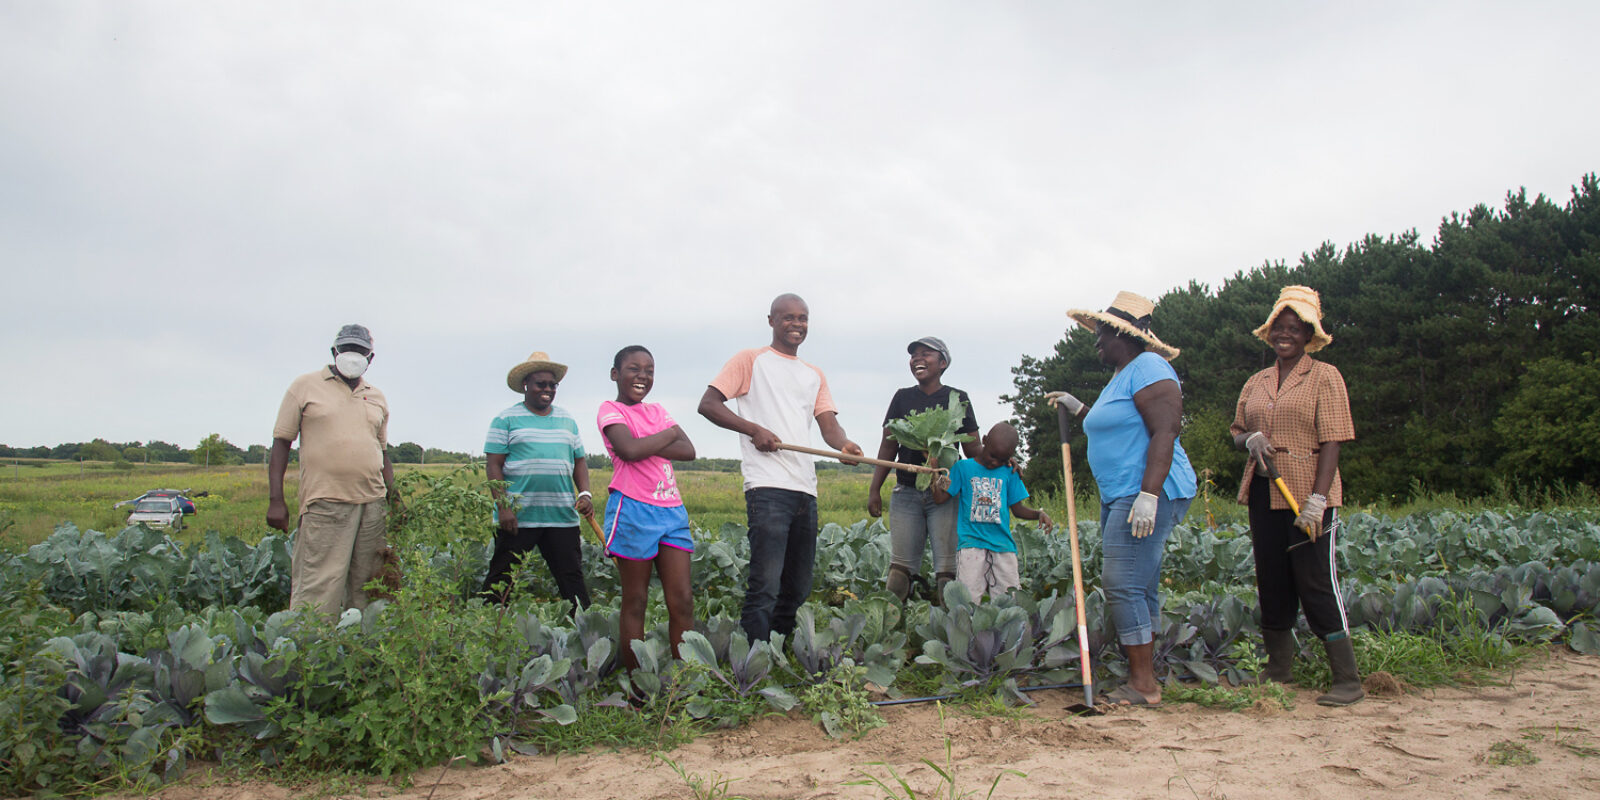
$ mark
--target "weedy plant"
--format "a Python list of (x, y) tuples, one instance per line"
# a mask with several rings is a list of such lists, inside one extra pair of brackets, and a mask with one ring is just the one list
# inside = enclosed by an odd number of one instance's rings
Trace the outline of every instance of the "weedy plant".
[(1525, 741), (1534, 742), (1547, 742), (1570, 752), (1582, 758), (1591, 758), (1600, 757), (1600, 747), (1596, 747), (1590, 740), (1579, 736), (1575, 733), (1564, 731), (1559, 726), (1555, 726), (1549, 733), (1539, 728), (1526, 728), (1522, 730), (1522, 737)]
[(1236, 712), (1254, 708), (1292, 709), (1294, 696), (1288, 688), (1279, 684), (1268, 682), (1233, 688), (1216, 685), (1186, 685), (1174, 680), (1165, 684), (1162, 690), (1163, 700), (1170, 702), (1183, 702)]
[(832, 669), (827, 678), (803, 690), (800, 696), (800, 704), (818, 721), (829, 736), (833, 739), (858, 738), (869, 730), (885, 725), (883, 718), (872, 704), (865, 688), (867, 668), (841, 663)]
[(683, 766), (663, 753), (652, 753), (652, 759), (658, 763), (668, 766), (687, 786), (696, 800), (749, 800), (742, 796), (730, 794), (729, 788), (734, 781), (714, 772), (707, 776), (687, 771)]
[[(909, 781), (887, 762), (870, 762), (865, 766), (881, 768), (887, 774), (887, 779), (858, 768), (863, 777), (859, 780), (846, 782), (845, 786), (871, 786), (882, 792), (885, 800), (963, 800), (977, 796), (977, 790), (962, 790), (958, 781), (951, 738), (946, 734), (944, 738), (944, 761), (942, 765), (926, 758), (920, 759), (921, 763), (929, 768), (938, 779), (934, 786), (925, 792), (919, 793), (912, 787)], [(1008, 775), (1026, 778), (1026, 773), (1008, 768), (996, 773), (983, 797), (987, 800), (993, 797), (1002, 779)], [(942, 732), (944, 729), (944, 708), (942, 703), (937, 705)]]
[(1527, 744), (1510, 740), (1503, 740), (1493, 744), (1482, 758), (1485, 763), (1498, 766), (1525, 766), (1535, 764), (1541, 760), (1531, 749)]

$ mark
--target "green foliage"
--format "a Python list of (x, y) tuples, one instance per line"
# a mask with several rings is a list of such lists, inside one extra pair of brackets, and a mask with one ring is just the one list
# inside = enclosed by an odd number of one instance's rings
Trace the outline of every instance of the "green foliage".
[(112, 445), (103, 439), (97, 439), (85, 444), (78, 449), (77, 458), (84, 461), (113, 461), (122, 460), (122, 453)]
[(255, 605), (271, 609), (284, 607), (289, 596), (289, 540), (270, 534), (253, 547), (236, 538), (207, 534), (205, 548), (185, 548), (167, 535), (142, 527), (128, 527), (111, 537), (93, 530), (81, 532), (66, 523), (44, 542), (29, 549), (25, 554), (0, 562), (0, 574), (21, 581), (39, 581), (50, 600), (78, 613), (156, 609), (169, 601), (189, 610), (212, 605)]
[[(886, 427), (887, 434), (902, 446), (928, 454), (928, 465), (950, 468), (960, 456), (959, 444), (973, 440), (973, 436), (958, 431), (966, 415), (966, 407), (953, 391), (947, 408), (934, 407), (890, 421)], [(931, 474), (919, 472), (916, 485), (918, 489), (926, 490), (931, 483)]]
[(835, 739), (858, 738), (869, 730), (887, 724), (871, 703), (866, 687), (866, 668), (847, 664), (839, 664), (826, 677), (801, 692), (800, 703), (823, 728), (830, 737)]
[(774, 656), (773, 645), (767, 642), (749, 642), (742, 630), (732, 630), (730, 625), (716, 625), (720, 620), (709, 620), (708, 629), (723, 629), (717, 639), (724, 644), (720, 648), (699, 631), (686, 632), (680, 652), (685, 663), (697, 667), (709, 678), (709, 690), (698, 691), (697, 696), (689, 701), (688, 710), (696, 719), (713, 719), (717, 727), (734, 727), (761, 712), (767, 706), (779, 711), (787, 711), (797, 703), (789, 691), (772, 680), (773, 668), (782, 655)]
[[(381, 775), (402, 774), (459, 757), (475, 762), (499, 723), (484, 710), (517, 688), (508, 686), (487, 694), (480, 691), (479, 681), (491, 661), (494, 621), (481, 615), (455, 615), (449, 607), (416, 592), (406, 591), (387, 609), (356, 613), (332, 630), (313, 625), (303, 629), (295, 647), (281, 651), (279, 665), (289, 675), (284, 694), (265, 704), (263, 716), (277, 729), (294, 732), (294, 739), (277, 750), (284, 762), (324, 769), (371, 771)], [(543, 686), (552, 672), (565, 670), (545, 656), (526, 666), (518, 675), (525, 683)]]
[[(1348, 387), (1359, 438), (1340, 454), (1346, 497), (1370, 501), (1402, 498), (1412, 485), (1474, 497), (1490, 492), (1507, 468), (1528, 485), (1546, 485), (1559, 480), (1594, 483), (1600, 459), (1595, 360), (1585, 354), (1600, 337), (1600, 211), (1600, 177), (1585, 174), (1564, 206), (1542, 196), (1509, 193), (1499, 211), (1481, 205), (1443, 220), (1430, 246), (1414, 230), (1388, 237), (1371, 235), (1340, 250), (1327, 242), (1304, 254), (1295, 266), (1273, 263), (1236, 274), (1216, 288), (1193, 282), (1158, 297), (1153, 328), (1183, 352), (1173, 363), (1183, 385), (1187, 425), (1181, 437), (1198, 473), (1209, 469), (1220, 487), (1237, 478), (1244, 458), (1228, 451), (1220, 422), (1232, 419), (1239, 392), (1249, 375), (1274, 363), (1270, 351), (1250, 333), (1265, 320), (1282, 285), (1306, 284), (1320, 291), (1325, 325), (1335, 343), (1315, 356), (1341, 369)], [(1042, 397), (1048, 390), (1065, 389), (1091, 404), (1110, 374), (1095, 356), (1090, 333), (1075, 326), (1044, 358), (1024, 355), (1013, 371), (1016, 393), (1008, 396), (1030, 457), (1026, 478), (1032, 488), (1058, 487), (1061, 473), (1055, 414)], [(1070, 439), (1075, 459), (1084, 455), (1081, 432)]]
[(1293, 709), (1294, 694), (1287, 688), (1279, 684), (1267, 682), (1235, 688), (1206, 684), (1187, 685), (1177, 682), (1169, 682), (1162, 688), (1162, 699), (1166, 702), (1182, 702), (1237, 712), (1255, 708)]
[(220, 434), (212, 433), (201, 440), (190, 456), (192, 463), (204, 465), (238, 464), (243, 462), (244, 452), (224, 439)]
[(421, 464), (425, 454), (423, 448), (415, 442), (404, 442), (390, 447), (390, 455), (392, 463)]
[[(1190, 407), (1183, 427), (1182, 443), (1200, 482), (1209, 482), (1208, 490), (1217, 493), (1221, 502), (1234, 505), (1247, 456), (1234, 448), (1229, 430), (1233, 417), (1231, 409), (1226, 412), (1216, 407)], [(1191, 509), (1192, 514), (1201, 509)]]
[(73, 706), (58, 690), (66, 681), (66, 665), (60, 657), (40, 650), (47, 639), (70, 623), (66, 611), (48, 604), (37, 580), (28, 583), (0, 581), (0, 721), (0, 777), (0, 796), (13, 796), (40, 791), (68, 791), (82, 776), (74, 762), (75, 744), (60, 727), (60, 720)]
[(482, 464), (466, 464), (444, 473), (414, 470), (396, 476), (398, 502), (390, 504), (388, 520), (388, 540), (402, 559), (402, 570), (409, 584), (429, 583), (434, 591), (465, 597), (478, 589), (487, 567), (486, 549), (492, 542), (497, 513), (489, 490), (506, 484), (485, 480)]
[(1581, 360), (1571, 361), (1558, 357), (1545, 358), (1528, 365), (1516, 392), (1501, 408), (1493, 426), (1504, 442), (1505, 452), (1501, 462), (1507, 473), (1540, 482), (1567, 481), (1600, 487), (1600, 356), (1585, 352)]

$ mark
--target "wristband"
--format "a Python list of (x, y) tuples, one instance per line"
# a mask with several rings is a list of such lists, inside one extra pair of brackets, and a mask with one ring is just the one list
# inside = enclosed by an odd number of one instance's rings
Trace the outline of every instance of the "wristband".
[(592, 493), (587, 490), (583, 490), (585, 491), (580, 491), (577, 495), (578, 498), (583, 498), (587, 497), (592, 499)]

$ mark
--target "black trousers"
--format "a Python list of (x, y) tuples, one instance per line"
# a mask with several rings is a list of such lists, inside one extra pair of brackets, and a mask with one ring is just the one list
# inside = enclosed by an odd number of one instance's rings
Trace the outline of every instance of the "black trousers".
[(556, 583), (559, 594), (577, 609), (586, 608), (591, 604), (583, 576), (579, 527), (520, 527), (512, 534), (496, 528), (494, 550), (481, 592), (484, 597), (504, 603), (513, 590), (510, 578), (513, 566), (522, 558), (537, 548), (547, 564)]
[(1293, 524), (1296, 517), (1290, 510), (1271, 510), (1271, 492), (1276, 491), (1268, 479), (1255, 475), (1251, 483), (1248, 507), (1263, 630), (1292, 631), (1302, 608), (1311, 631), (1320, 638), (1347, 631), (1348, 624), (1342, 600), (1337, 588), (1336, 539), (1339, 528), (1337, 509), (1326, 509), (1322, 522), (1323, 532), (1314, 542), (1307, 543), (1308, 536)]

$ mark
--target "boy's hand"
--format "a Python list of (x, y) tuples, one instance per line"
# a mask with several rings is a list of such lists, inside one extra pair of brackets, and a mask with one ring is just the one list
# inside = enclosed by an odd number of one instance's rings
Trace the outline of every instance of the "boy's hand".
[(951, 485), (951, 480), (948, 471), (941, 471), (934, 476), (933, 480), (932, 487), (939, 490), (948, 492)]
[(1039, 530), (1043, 533), (1049, 533), (1053, 530), (1054, 525), (1052, 520), (1048, 513), (1041, 509), (1039, 513), (1039, 518), (1037, 523)]

